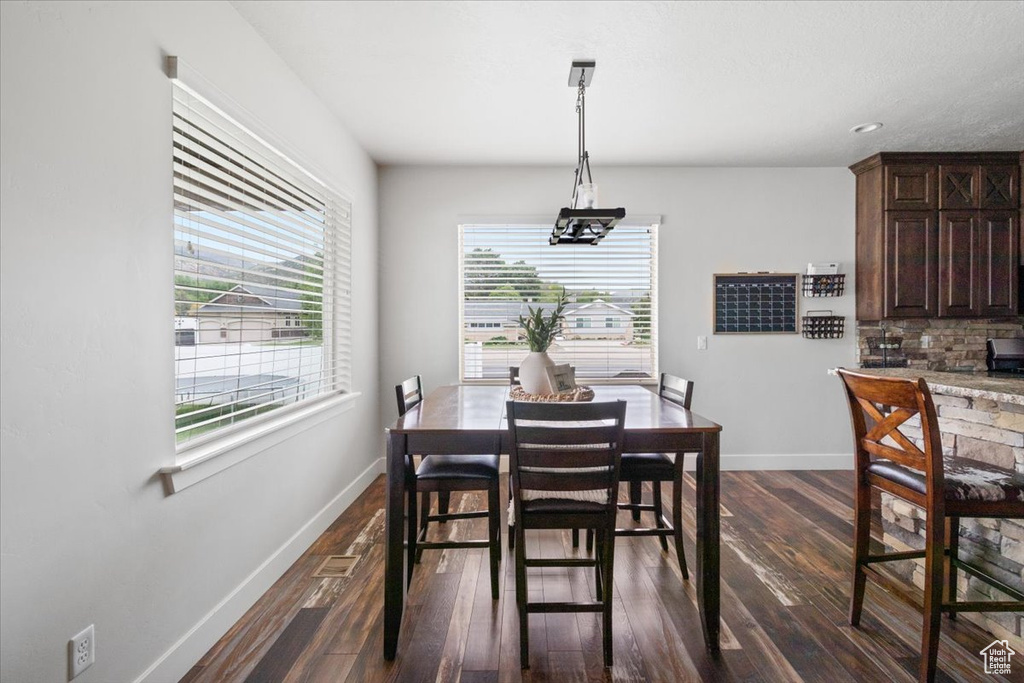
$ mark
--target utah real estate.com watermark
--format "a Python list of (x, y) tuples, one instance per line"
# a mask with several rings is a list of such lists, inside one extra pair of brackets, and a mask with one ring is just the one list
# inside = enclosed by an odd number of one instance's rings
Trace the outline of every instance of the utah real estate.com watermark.
[(1011, 674), (1011, 658), (1016, 652), (1010, 648), (1008, 641), (1004, 640), (996, 640), (980, 651), (980, 653), (984, 660), (984, 673), (989, 674)]

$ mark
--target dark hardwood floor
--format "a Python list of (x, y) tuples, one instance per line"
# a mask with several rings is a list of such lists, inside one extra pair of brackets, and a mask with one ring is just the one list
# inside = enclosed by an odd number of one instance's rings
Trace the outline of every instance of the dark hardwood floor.
[[(830, 683), (915, 681), (922, 619), (914, 608), (869, 582), (861, 628), (853, 629), (846, 622), (852, 534), (852, 472), (730, 472), (722, 474), (722, 654), (713, 660), (704, 649), (692, 581), (683, 583), (673, 551), (663, 552), (654, 538), (619, 538), (615, 558), (614, 668), (602, 669), (600, 615), (538, 614), (530, 617), (530, 670), (520, 671), (513, 563), (503, 551), (501, 599), (491, 601), (485, 549), (428, 551), (417, 568), (410, 592), (396, 661), (382, 659), (383, 557), (383, 478), (379, 478), (205, 656), (183, 679), (183, 683), (226, 681), (270, 682), (457, 681), (476, 683), (503, 681), (820, 681)], [(979, 651), (994, 638), (969, 622), (943, 618), (938, 681), (998, 681), (1007, 679), (984, 674)], [(559, 600), (592, 595), (592, 573), (586, 569), (531, 569), (530, 598)], [(325, 555), (356, 554), (361, 556), (350, 578), (324, 579), (312, 577)], [(569, 534), (551, 531), (528, 538), (533, 554), (559, 556), (573, 554)], [(451, 523), (438, 529), (455, 537), (486, 537), (485, 519)], [(684, 499), (688, 557), (693, 563), (693, 479), (688, 477)], [(482, 494), (453, 495), (451, 507), (482, 505)]]

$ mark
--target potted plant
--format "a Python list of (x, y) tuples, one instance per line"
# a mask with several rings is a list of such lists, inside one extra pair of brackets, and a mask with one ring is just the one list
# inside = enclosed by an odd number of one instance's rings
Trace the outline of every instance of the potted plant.
[(524, 391), (531, 394), (549, 394), (553, 392), (548, 379), (547, 368), (555, 365), (554, 361), (548, 356), (547, 351), (555, 337), (560, 333), (567, 299), (563, 290), (550, 314), (545, 316), (542, 308), (528, 307), (529, 315), (525, 317), (521, 315), (518, 321), (524, 331), (531, 352), (520, 365), (519, 374), (520, 382)]

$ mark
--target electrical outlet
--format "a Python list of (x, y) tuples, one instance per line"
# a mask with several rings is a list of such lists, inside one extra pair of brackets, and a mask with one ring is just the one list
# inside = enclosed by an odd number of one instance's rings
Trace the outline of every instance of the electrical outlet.
[(697, 350), (707, 350), (707, 336), (697, 336)]
[(90, 625), (69, 641), (69, 680), (73, 679), (94, 663), (95, 659), (95, 640), (94, 625)]

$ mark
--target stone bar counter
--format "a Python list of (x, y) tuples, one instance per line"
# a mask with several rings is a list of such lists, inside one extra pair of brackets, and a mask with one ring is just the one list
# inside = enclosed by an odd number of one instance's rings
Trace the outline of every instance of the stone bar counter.
[[(983, 373), (958, 373), (889, 368), (856, 370), (868, 374), (907, 378), (923, 378), (929, 385), (937, 411), (944, 454), (986, 462), (1024, 475), (1024, 379), (990, 377)], [(960, 558), (1010, 586), (1024, 591), (1024, 520), (961, 518)], [(923, 549), (924, 545), (924, 511), (888, 494), (882, 494), (883, 542), (897, 550)], [(1024, 613), (961, 613), (958, 618), (973, 621), (1001, 638), (1008, 638), (1019, 647), (1023, 644)], [(1010, 599), (960, 570), (958, 574), (958, 600)], [(923, 589), (923, 564), (923, 560), (891, 563), (892, 567)], [(901, 431), (922, 447), (919, 415), (906, 423)]]

